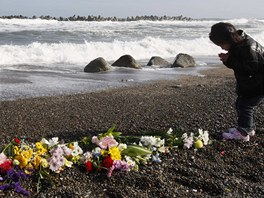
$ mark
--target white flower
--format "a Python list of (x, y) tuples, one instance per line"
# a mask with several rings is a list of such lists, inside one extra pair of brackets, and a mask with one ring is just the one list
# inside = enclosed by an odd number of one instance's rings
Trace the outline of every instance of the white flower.
[(97, 147), (93, 149), (92, 152), (93, 156), (100, 156), (101, 154), (101, 148), (99, 147)]
[(171, 129), (170, 127), (169, 130), (167, 132), (168, 135), (171, 135), (173, 131), (172, 127)]
[(125, 156), (125, 160), (129, 166), (133, 167), (137, 164), (136, 163), (131, 157), (127, 156)]
[(151, 158), (151, 154), (148, 154), (143, 157), (145, 161), (146, 162), (150, 160)]
[(88, 151), (86, 152), (82, 155), (82, 160), (85, 164), (86, 162), (91, 160), (92, 156), (91, 152)]
[(58, 137), (55, 137), (51, 138), (48, 142), (48, 140), (44, 138), (43, 137), (41, 141), (42, 143), (43, 144), (48, 145), (49, 149), (50, 148), (58, 144), (59, 142), (58, 143), (59, 138)]
[(81, 148), (78, 144), (78, 142), (74, 142), (73, 145), (74, 148), (72, 152), (72, 156), (77, 156), (83, 154), (83, 150)]
[(142, 136), (140, 140), (140, 143), (145, 146), (148, 147), (153, 147), (151, 146), (159, 147), (163, 146), (165, 142), (165, 141), (166, 140), (162, 139), (152, 136)]
[(118, 149), (121, 151), (125, 150), (126, 148), (127, 150), (127, 144), (120, 143), (118, 146)]
[(161, 159), (159, 158), (159, 154), (157, 152), (157, 154), (152, 156), (152, 161), (156, 162), (157, 163), (161, 163)]
[(209, 141), (209, 135), (208, 131), (203, 131), (202, 129), (198, 129), (199, 134), (198, 139), (201, 139), (202, 140), (204, 145), (207, 145)]

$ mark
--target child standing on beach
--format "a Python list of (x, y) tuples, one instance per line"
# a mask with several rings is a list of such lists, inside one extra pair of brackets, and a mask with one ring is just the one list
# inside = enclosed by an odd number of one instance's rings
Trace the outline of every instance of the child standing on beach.
[(222, 22), (215, 24), (211, 27), (211, 31), (209, 37), (212, 42), (227, 52), (228, 53), (220, 53), (219, 58), (227, 68), (233, 69), (236, 80), (236, 86), (237, 98), (235, 103), (238, 119), (237, 118), (237, 128), (231, 128), (222, 134), (224, 139), (234, 139), (238, 140), (249, 141), (249, 137), (255, 135), (255, 127), (253, 117), (254, 110), (264, 99), (264, 47), (248, 35), (242, 30), (237, 30), (232, 24)]

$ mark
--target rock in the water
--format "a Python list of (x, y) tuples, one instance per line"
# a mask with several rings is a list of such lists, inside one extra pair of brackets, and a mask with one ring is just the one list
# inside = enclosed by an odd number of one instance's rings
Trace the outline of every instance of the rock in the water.
[(122, 56), (111, 65), (113, 66), (122, 67), (126, 67), (138, 69), (140, 68), (140, 66), (134, 58), (130, 55), (124, 55)]
[(148, 63), (147, 66), (157, 65), (158, 66), (167, 66), (171, 65), (168, 61), (158, 56), (155, 56), (151, 57), (151, 58)]
[(181, 68), (190, 67), (194, 67), (196, 63), (195, 62), (194, 58), (191, 56), (187, 54), (181, 53), (177, 55), (175, 60), (173, 64), (172, 63), (172, 67), (183, 67)]
[(84, 72), (91, 73), (104, 71), (108, 71), (110, 69), (110, 65), (106, 62), (104, 58), (100, 57), (98, 58), (97, 58), (93, 60), (84, 68)]

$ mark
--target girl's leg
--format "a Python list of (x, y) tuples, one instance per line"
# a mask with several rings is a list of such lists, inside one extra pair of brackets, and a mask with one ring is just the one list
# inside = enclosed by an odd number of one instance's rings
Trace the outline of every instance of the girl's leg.
[(264, 97), (263, 95), (261, 96), (259, 96), (250, 98), (246, 98), (238, 97), (236, 101), (236, 107), (238, 119), (237, 121), (238, 123), (238, 130), (247, 134), (251, 132), (255, 129), (255, 123), (254, 125), (253, 115), (255, 108), (256, 107), (263, 101)]

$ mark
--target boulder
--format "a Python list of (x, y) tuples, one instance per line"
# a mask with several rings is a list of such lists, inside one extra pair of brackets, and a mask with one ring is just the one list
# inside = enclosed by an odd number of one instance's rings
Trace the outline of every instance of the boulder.
[(140, 68), (140, 66), (136, 61), (131, 55), (124, 55), (122, 56), (111, 65), (113, 66), (122, 67), (126, 67), (138, 69)]
[(193, 57), (187, 54), (181, 53), (179, 53), (176, 57), (175, 61), (174, 62), (171, 67), (183, 67), (181, 68), (190, 67), (194, 67), (196, 63), (195, 62), (195, 61)]
[(166, 66), (171, 65), (169, 62), (162, 58), (158, 56), (155, 56), (151, 57), (151, 58), (148, 63), (147, 66), (157, 65), (158, 66)]
[(98, 58), (97, 58), (93, 60), (84, 68), (84, 72), (91, 73), (104, 71), (108, 71), (110, 69), (110, 65), (106, 62), (104, 58), (100, 57)]

